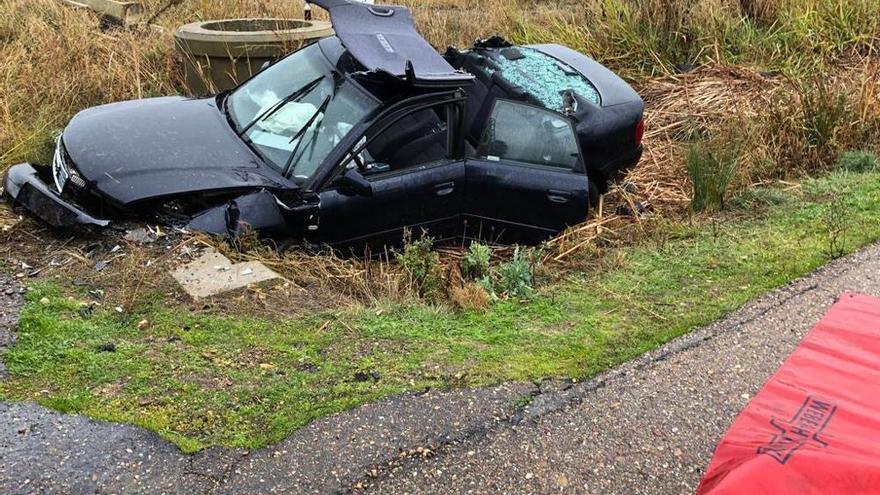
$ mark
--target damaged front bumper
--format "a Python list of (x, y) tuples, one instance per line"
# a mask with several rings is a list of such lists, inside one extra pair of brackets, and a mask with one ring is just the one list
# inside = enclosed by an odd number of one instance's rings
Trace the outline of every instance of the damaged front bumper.
[(75, 205), (67, 201), (42, 180), (34, 166), (28, 163), (23, 163), (12, 166), (7, 172), (4, 182), (5, 194), (9, 197), (14, 205), (21, 205), (42, 220), (55, 227), (61, 228), (82, 225), (91, 225), (101, 227), (109, 225), (109, 220), (99, 219), (93, 217)]

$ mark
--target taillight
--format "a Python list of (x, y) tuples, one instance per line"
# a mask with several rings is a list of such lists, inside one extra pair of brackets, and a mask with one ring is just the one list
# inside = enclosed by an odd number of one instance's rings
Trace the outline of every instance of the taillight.
[(645, 122), (643, 117), (636, 126), (634, 135), (635, 145), (637, 146), (641, 144), (644, 135), (645, 129)]

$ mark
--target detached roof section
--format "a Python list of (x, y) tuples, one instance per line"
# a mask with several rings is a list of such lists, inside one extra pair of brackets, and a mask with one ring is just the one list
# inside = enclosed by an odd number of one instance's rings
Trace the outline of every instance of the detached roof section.
[(416, 86), (433, 87), (453, 87), (469, 84), (474, 76), (455, 69), (416, 32), (414, 20), (409, 10), (401, 6), (372, 5), (350, 0), (308, 0), (308, 2), (323, 8), (330, 13), (331, 22), (338, 38), (354, 58), (370, 72), (385, 73), (408, 82)]

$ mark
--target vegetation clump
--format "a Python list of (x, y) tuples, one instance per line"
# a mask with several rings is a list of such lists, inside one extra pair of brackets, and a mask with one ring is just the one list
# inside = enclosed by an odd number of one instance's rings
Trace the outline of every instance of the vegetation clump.
[(527, 299), (531, 298), (534, 292), (534, 267), (535, 259), (531, 256), (532, 252), (528, 250), (517, 247), (511, 259), (498, 267), (497, 287), (500, 292), (508, 296), (520, 299)]
[(725, 195), (737, 171), (738, 158), (733, 150), (725, 146), (714, 146), (709, 143), (702, 141), (693, 144), (688, 148), (687, 157), (687, 169), (693, 188), (691, 207), (694, 212), (709, 212), (723, 209), (725, 204)]
[(849, 151), (842, 154), (838, 161), (838, 168), (848, 171), (862, 173), (877, 170), (879, 161), (876, 153), (868, 151)]
[(462, 275), (469, 280), (478, 280), (486, 277), (489, 273), (491, 255), (492, 251), (490, 246), (477, 242), (472, 242), (462, 258), (461, 265)]
[(404, 232), (404, 245), (402, 251), (397, 254), (397, 258), (403, 270), (406, 282), (421, 298), (434, 299), (439, 296), (442, 286), (442, 275), (439, 254), (432, 249), (433, 239), (425, 234), (418, 238), (413, 238), (412, 232), (408, 230)]

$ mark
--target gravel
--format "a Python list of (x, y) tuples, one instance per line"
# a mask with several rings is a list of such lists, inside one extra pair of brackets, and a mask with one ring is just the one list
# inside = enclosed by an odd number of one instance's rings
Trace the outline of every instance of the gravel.
[[(587, 382), (548, 381), (541, 384), (507, 384), (496, 387), (405, 394), (319, 420), (272, 447), (255, 451), (215, 448), (188, 457), (152, 433), (139, 428), (53, 412), (33, 404), (0, 404), (0, 493), (225, 493), (520, 493), (677, 494), (693, 492), (719, 438), (740, 410), (844, 289), (880, 295), (880, 245), (875, 245), (757, 300), (724, 319)], [(16, 281), (0, 277), (0, 350), (10, 342), (21, 297)], [(526, 399), (532, 400), (526, 408), (516, 407)]]

